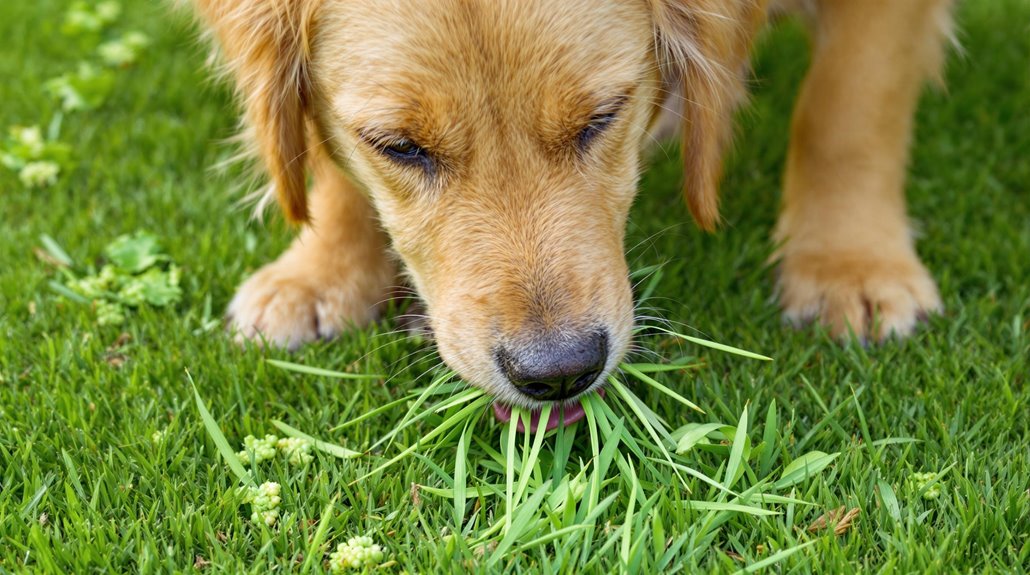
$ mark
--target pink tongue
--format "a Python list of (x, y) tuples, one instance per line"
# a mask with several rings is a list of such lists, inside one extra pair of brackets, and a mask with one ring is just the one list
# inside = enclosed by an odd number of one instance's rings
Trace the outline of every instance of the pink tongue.
[[(551, 431), (561, 425), (569, 425), (585, 418), (585, 412), (580, 402), (572, 404), (562, 407), (558, 405), (553, 406), (546, 425), (546, 431)], [(511, 421), (512, 411), (509, 406), (496, 402), (493, 405), (493, 410), (496, 417), (502, 424)], [(531, 432), (535, 432), (538, 428), (540, 417), (540, 411), (534, 411), (531, 415)], [(517, 421), (517, 430), (522, 433), (526, 432), (523, 420)], [(602, 398), (605, 394), (605, 390), (601, 388), (596, 391)]]

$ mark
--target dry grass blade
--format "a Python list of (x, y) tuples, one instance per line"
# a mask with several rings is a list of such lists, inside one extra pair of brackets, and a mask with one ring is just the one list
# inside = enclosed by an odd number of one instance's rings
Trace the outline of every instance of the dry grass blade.
[(832, 528), (835, 535), (839, 536), (845, 534), (852, 526), (855, 519), (859, 516), (861, 512), (860, 508), (853, 508), (847, 511), (845, 506), (840, 507), (829, 511), (821, 515), (807, 527), (807, 532), (814, 533), (828, 528)]

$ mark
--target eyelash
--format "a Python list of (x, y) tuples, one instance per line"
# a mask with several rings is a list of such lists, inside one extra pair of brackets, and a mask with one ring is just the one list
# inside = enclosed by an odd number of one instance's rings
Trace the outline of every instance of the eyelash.
[[(391, 140), (383, 141), (370, 140), (370, 144), (382, 155), (391, 161), (404, 166), (419, 167), (428, 172), (432, 172), (433, 161), (426, 150), (414, 142), (405, 138), (400, 138)], [(411, 147), (409, 152), (400, 148)]]
[(592, 117), (590, 121), (576, 136), (576, 147), (581, 152), (586, 152), (591, 143), (614, 123), (617, 118), (618, 110), (609, 112)]

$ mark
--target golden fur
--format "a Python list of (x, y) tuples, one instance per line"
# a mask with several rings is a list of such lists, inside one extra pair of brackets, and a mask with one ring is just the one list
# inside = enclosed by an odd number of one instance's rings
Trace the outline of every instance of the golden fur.
[[(734, 107), (744, 98), (750, 47), (770, 12), (801, 11), (811, 23), (815, 56), (795, 111), (782, 211), (776, 234), (781, 271), (779, 285), (785, 317), (794, 322), (819, 320), (839, 336), (907, 335), (921, 315), (941, 308), (933, 281), (916, 256), (905, 215), (903, 188), (913, 111), (924, 79), (937, 73), (949, 24), (949, 0), (393, 0), (195, 0), (198, 14), (213, 35), (240, 95), (250, 136), (288, 219), (305, 224), (294, 246), (243, 284), (228, 310), (238, 335), (291, 347), (370, 320), (397, 280), (396, 254), (425, 305), (443, 359), (470, 381), (511, 402), (522, 403), (495, 364), (493, 346), (537, 332), (604, 326), (609, 335), (608, 370), (617, 363), (629, 344), (634, 310), (623, 251), (624, 226), (642, 166), (641, 153), (669, 106), (681, 125), (685, 198), (700, 227), (711, 230), (719, 220), (717, 196), (723, 153), (731, 138)], [(399, 163), (383, 150), (404, 149), (407, 141), (426, 151), (418, 166)]]

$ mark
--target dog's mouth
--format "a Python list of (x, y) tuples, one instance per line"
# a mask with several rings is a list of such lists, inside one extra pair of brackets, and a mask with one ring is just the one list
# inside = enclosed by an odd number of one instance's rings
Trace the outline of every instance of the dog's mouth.
[[(583, 394), (570, 404), (556, 404), (552, 408), (547, 421), (545, 431), (550, 431), (562, 426), (567, 426), (582, 420), (585, 416), (585, 411), (582, 405)], [(502, 423), (510, 422), (512, 415), (512, 407), (498, 402), (494, 402), (493, 409), (496, 419)], [(535, 433), (539, 427), (541, 416), (541, 409), (536, 409), (531, 412), (530, 432)], [(520, 418), (516, 423), (518, 432), (522, 433), (526, 432), (524, 421)], [(602, 398), (605, 394), (605, 388), (597, 388), (597, 392)]]

